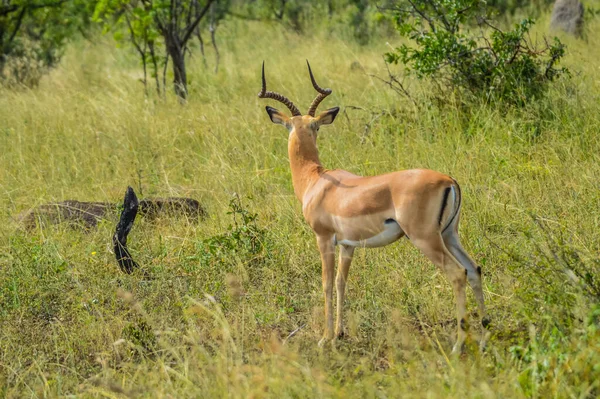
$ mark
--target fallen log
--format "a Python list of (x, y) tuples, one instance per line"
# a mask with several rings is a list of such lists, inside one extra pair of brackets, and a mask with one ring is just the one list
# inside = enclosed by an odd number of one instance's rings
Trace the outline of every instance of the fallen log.
[[(74, 200), (67, 200), (61, 202), (42, 204), (17, 216), (17, 221), (27, 230), (32, 230), (38, 226), (66, 223), (74, 227), (78, 227), (88, 230), (95, 228), (102, 219), (114, 221), (118, 212), (118, 204), (106, 202), (85, 202)], [(149, 198), (138, 201), (138, 213), (149, 219), (155, 219), (162, 216), (171, 217), (186, 217), (194, 221), (204, 219), (207, 215), (205, 210), (196, 199), (182, 197), (169, 197), (165, 198)]]

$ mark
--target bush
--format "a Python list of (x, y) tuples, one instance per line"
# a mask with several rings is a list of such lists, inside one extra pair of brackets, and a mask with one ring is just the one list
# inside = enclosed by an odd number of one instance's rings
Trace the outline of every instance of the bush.
[(24, 85), (30, 87), (37, 85), (42, 75), (52, 68), (59, 62), (66, 44), (72, 37), (86, 31), (90, 26), (91, 11), (95, 2), (83, 0), (59, 1), (7, 0), (0, 3), (0, 82), (9, 85)]
[(242, 260), (250, 264), (258, 262), (264, 257), (266, 235), (267, 231), (257, 225), (256, 220), (258, 215), (251, 212), (243, 206), (240, 196), (236, 195), (229, 202), (230, 211), (226, 213), (233, 216), (233, 224), (229, 225), (225, 233), (207, 238), (201, 244), (200, 259), (202, 263), (206, 265), (217, 264), (221, 265)]
[(459, 100), (463, 102), (483, 99), (487, 102), (501, 102), (521, 106), (533, 99), (543, 95), (549, 83), (559, 76), (568, 72), (565, 68), (559, 69), (555, 66), (566, 53), (563, 45), (557, 38), (550, 45), (546, 40), (543, 47), (539, 48), (530, 40), (529, 32), (534, 23), (529, 18), (515, 25), (513, 29), (504, 31), (493, 25), (487, 18), (485, 2), (480, 0), (415, 0), (406, 4), (400, 3), (390, 9), (395, 13), (399, 33), (412, 40), (417, 46), (412, 47), (405, 44), (386, 54), (386, 61), (393, 64), (401, 63), (419, 79), (429, 79), (433, 82), (438, 98), (446, 99), (451, 95), (457, 95)]

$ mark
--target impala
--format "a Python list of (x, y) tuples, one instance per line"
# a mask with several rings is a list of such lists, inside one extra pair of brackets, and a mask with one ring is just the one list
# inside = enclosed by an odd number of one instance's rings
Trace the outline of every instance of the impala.
[[(286, 96), (266, 90), (264, 62), (262, 68), (262, 89), (258, 96), (279, 101), (288, 107), (291, 117), (267, 105), (266, 110), (272, 122), (285, 126), (289, 130), (288, 149), (294, 192), (301, 202), (304, 217), (315, 233), (322, 264), (322, 280), (325, 303), (325, 330), (319, 346), (344, 334), (342, 312), (347, 278), (355, 247), (381, 247), (392, 243), (405, 236), (431, 260), (445, 275), (452, 285), (456, 299), (458, 330), (453, 352), (461, 351), (466, 338), (467, 323), (465, 286), (468, 281), (474, 292), (484, 329), (488, 326), (481, 280), (481, 268), (476, 265), (461, 245), (458, 233), (461, 204), (461, 192), (458, 183), (451, 177), (432, 170), (418, 169), (399, 171), (371, 177), (361, 177), (343, 170), (330, 170), (323, 167), (319, 159), (317, 140), (319, 127), (333, 123), (339, 111), (339, 107), (331, 108), (315, 116), (317, 107), (333, 90), (319, 87), (307, 62), (311, 82), (318, 94), (304, 116)], [(339, 246), (339, 264), (335, 280), (337, 293), (337, 312), (335, 332), (333, 322), (333, 290), (335, 255), (335, 246)]]

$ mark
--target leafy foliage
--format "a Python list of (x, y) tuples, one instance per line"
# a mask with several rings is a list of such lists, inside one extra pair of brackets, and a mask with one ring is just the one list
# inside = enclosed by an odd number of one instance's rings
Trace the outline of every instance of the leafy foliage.
[[(93, 19), (104, 24), (105, 31), (113, 30), (115, 39), (119, 41), (127, 40), (133, 45), (140, 56), (144, 70), (144, 85), (147, 78), (147, 62), (151, 63), (153, 70), (152, 75), (155, 79), (157, 91), (161, 93), (159, 77), (159, 64), (163, 65), (163, 88), (165, 84), (167, 63), (170, 57), (173, 67), (173, 80), (175, 92), (179, 98), (183, 100), (187, 98), (187, 74), (185, 60), (189, 40), (196, 34), (200, 38), (199, 25), (204, 17), (210, 13), (212, 19), (223, 16), (223, 12), (215, 11), (216, 3), (212, 0), (207, 0), (202, 3), (197, 0), (99, 0), (96, 6)], [(157, 53), (157, 46), (164, 46), (164, 57), (160, 57)]]
[(548, 83), (568, 71), (564, 68), (560, 69), (555, 66), (565, 54), (564, 45), (556, 38), (539, 49), (530, 39), (529, 32), (534, 23), (532, 19), (526, 19), (515, 25), (513, 29), (504, 31), (491, 24), (487, 19), (485, 2), (481, 0), (418, 0), (413, 2), (396, 4), (392, 9), (397, 19), (397, 26), (400, 34), (412, 40), (416, 46), (402, 45), (395, 50), (386, 54), (386, 61), (393, 64), (401, 63), (419, 79), (430, 79), (434, 84), (441, 99), (451, 94), (459, 94), (462, 100), (483, 99), (488, 102), (504, 102), (521, 106), (544, 93)]
[(43, 74), (50, 68), (56, 65), (62, 56), (65, 45), (72, 36), (89, 28), (91, 15), (96, 1), (74, 0), (70, 1), (58, 0), (5, 0), (0, 5), (0, 77), (5, 83), (32, 86), (36, 85)]
[(209, 264), (216, 263), (228, 263), (230, 259), (236, 257), (246, 261), (254, 262), (262, 257), (262, 253), (265, 247), (266, 230), (257, 224), (257, 214), (249, 212), (243, 205), (239, 196), (235, 195), (230, 201), (229, 206), (230, 210), (226, 214), (233, 216), (233, 223), (228, 226), (226, 233), (214, 236), (204, 240), (201, 245), (202, 249), (201, 262)]

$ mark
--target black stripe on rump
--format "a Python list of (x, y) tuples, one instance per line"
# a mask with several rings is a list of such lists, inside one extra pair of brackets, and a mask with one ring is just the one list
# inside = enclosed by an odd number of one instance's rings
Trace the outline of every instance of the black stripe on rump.
[(454, 186), (456, 189), (456, 195), (458, 203), (455, 207), (455, 211), (453, 215), (446, 226), (442, 231), (443, 232), (447, 229), (449, 228), (453, 221), (455, 219), (459, 212), (461, 207), (462, 196), (460, 187), (456, 181), (456, 180), (452, 178), (454, 182)]
[(449, 187), (448, 186), (445, 190), (442, 205), (441, 210), (439, 216), (438, 224), (441, 226), (443, 214), (446, 207), (448, 198), (451, 188)]

